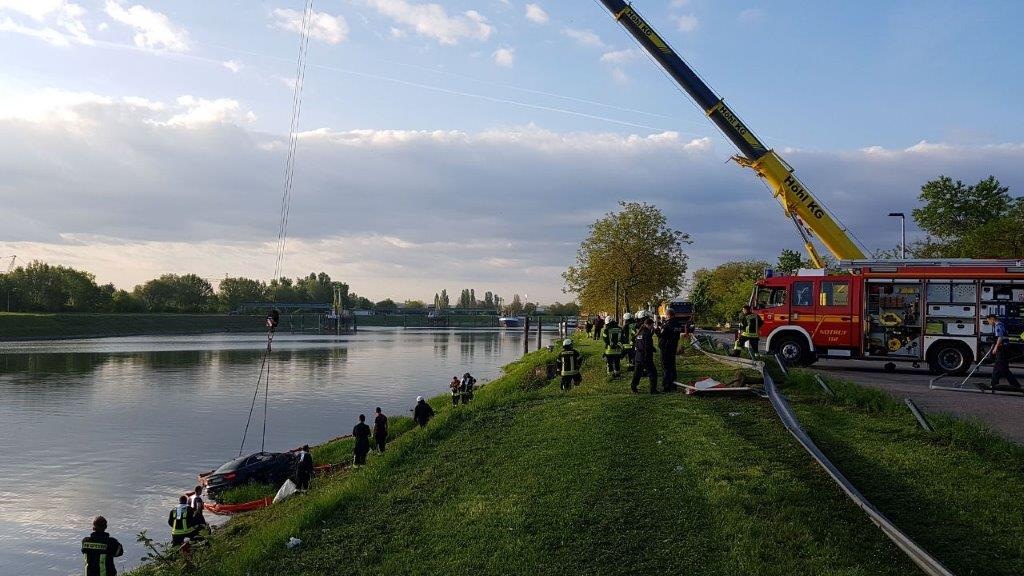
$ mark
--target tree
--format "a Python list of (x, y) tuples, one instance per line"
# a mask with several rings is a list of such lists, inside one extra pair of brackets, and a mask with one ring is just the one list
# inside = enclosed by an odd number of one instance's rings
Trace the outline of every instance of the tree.
[(488, 291), (485, 294), (484, 303), (484, 307), (488, 309), (494, 308), (494, 303), (493, 296), (492, 292)]
[(918, 257), (945, 258), (1001, 258), (1016, 258), (1021, 254), (1020, 229), (1024, 222), (1024, 209), (1019, 198), (1011, 197), (1008, 189), (992, 176), (969, 186), (944, 175), (923, 185), (919, 198), (925, 205), (912, 211), (913, 217), (918, 226), (929, 235), (927, 239), (914, 245), (912, 250)]
[(688, 260), (682, 246), (692, 243), (688, 234), (669, 228), (663, 213), (651, 204), (620, 202), (621, 211), (607, 214), (590, 226), (590, 233), (579, 248), (575, 264), (562, 275), (565, 282), (565, 292), (578, 294), (581, 309), (592, 312), (615, 309), (614, 286), (618, 280), (620, 294), (627, 310), (645, 303), (658, 302), (680, 294)]
[(417, 300), (406, 300), (404, 303), (404, 308), (407, 310), (413, 310), (420, 311), (426, 309), (426, 305), (423, 301)]
[(164, 274), (158, 278), (136, 287), (133, 295), (144, 304), (147, 311), (152, 312), (181, 312), (196, 313), (209, 311), (214, 300), (214, 292), (210, 282), (194, 274), (179, 275), (173, 274)]
[(694, 306), (694, 312), (700, 322), (714, 324), (734, 321), (743, 305), (748, 303), (756, 283), (769, 263), (762, 261), (736, 261), (723, 264), (711, 270), (701, 269), (694, 273), (690, 299)]
[(278, 279), (272, 279), (268, 286), (268, 298), (274, 302), (302, 302), (303, 300), (291, 279), (286, 277), (282, 277)]
[(524, 308), (520, 297), (518, 294), (514, 294), (512, 302), (504, 308), (503, 313), (507, 316), (517, 316), (522, 314)]
[(366, 297), (359, 296), (353, 293), (352, 296), (352, 305), (353, 309), (360, 310), (370, 310), (374, 309), (374, 303)]
[(263, 281), (240, 277), (235, 278), (226, 278), (219, 283), (218, 298), (222, 310), (227, 311), (236, 310), (242, 304), (248, 302), (265, 302), (268, 298), (268, 287)]
[(382, 312), (392, 312), (397, 310), (397, 305), (392, 299), (386, 299), (378, 302), (373, 306), (374, 310)]
[(788, 249), (783, 249), (777, 259), (777, 270), (781, 273), (788, 275), (792, 275), (802, 268), (811, 268), (815, 265), (808, 259), (803, 257), (801, 253), (797, 251)]
[(527, 315), (535, 315), (537, 311), (537, 304), (532, 302), (528, 302), (523, 305), (523, 313)]
[(574, 302), (566, 303), (564, 304), (556, 302), (548, 306), (547, 311), (547, 315), (551, 316), (570, 317), (574, 317), (579, 316), (580, 311), (578, 305)]

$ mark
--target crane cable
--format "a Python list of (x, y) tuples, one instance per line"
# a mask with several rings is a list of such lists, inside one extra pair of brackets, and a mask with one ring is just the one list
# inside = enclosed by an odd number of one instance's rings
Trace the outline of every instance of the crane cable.
[[(313, 15), (313, 0), (305, 0), (293, 92), (292, 108), (280, 211), (276, 255), (273, 278), (278, 279), (282, 272), (285, 252), (294, 178), (294, 170), (298, 138), (303, 88)], [(264, 395), (264, 409), (262, 427), (261, 452), (265, 450), (265, 442), (269, 403), (270, 367), (269, 357), (272, 351), (273, 338), (279, 319), (279, 313), (275, 308), (267, 318), (267, 344), (262, 356), (260, 369), (242, 438), (238, 456), (242, 455), (252, 417), (262, 384)]]

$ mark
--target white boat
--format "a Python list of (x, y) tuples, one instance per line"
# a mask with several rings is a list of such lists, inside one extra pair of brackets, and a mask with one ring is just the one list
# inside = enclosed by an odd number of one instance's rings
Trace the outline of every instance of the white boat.
[(504, 328), (516, 328), (523, 327), (525, 323), (525, 317), (499, 317), (498, 321), (500, 326)]

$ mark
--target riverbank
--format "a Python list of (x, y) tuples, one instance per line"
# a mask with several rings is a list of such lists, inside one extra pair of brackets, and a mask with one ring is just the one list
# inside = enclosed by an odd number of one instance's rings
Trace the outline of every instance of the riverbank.
[[(309, 493), (272, 508), (233, 519), (196, 558), (188, 574), (458, 573), (715, 574), (908, 574), (916, 569), (846, 498), (785, 431), (766, 402), (752, 398), (629, 395), (626, 381), (607, 382), (596, 343), (580, 345), (587, 358), (583, 386), (567, 394), (537, 373), (555, 354), (539, 351), (507, 367), (506, 374), (479, 392), (473, 404), (452, 409), (446, 396), (431, 400), (439, 414), (425, 430), (412, 430), (394, 441), (387, 453), (352, 473), (319, 481)], [(938, 437), (921, 437), (912, 421), (879, 409), (874, 400), (831, 401), (818, 397), (797, 378), (790, 386), (798, 409), (813, 417), (831, 413), (844, 427), (826, 443), (828, 422), (818, 419), (809, 428), (838, 464), (856, 463), (854, 481), (865, 481), (865, 494), (953, 570), (964, 573), (1019, 574), (1021, 565), (1020, 489), (1009, 485), (1007, 496), (988, 503), (988, 486), (1019, 477), (1020, 453), (980, 433), (966, 436), (960, 423), (937, 422)], [(729, 380), (735, 372), (703, 357), (679, 357), (681, 383), (708, 376)], [(972, 529), (988, 518), (1005, 533), (976, 541)], [(906, 471), (915, 460), (937, 474), (931, 484)], [(181, 568), (146, 566), (138, 574), (185, 574)], [(986, 477), (984, 491), (974, 493), (972, 479)], [(283, 543), (294, 535), (304, 542), (290, 551)], [(931, 520), (914, 527), (922, 514)]]

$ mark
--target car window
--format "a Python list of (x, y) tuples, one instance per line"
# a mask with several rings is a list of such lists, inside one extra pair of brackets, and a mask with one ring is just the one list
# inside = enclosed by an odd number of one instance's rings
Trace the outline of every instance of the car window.
[(812, 304), (811, 294), (813, 286), (813, 282), (795, 282), (793, 286), (792, 305), (797, 306), (811, 306)]

